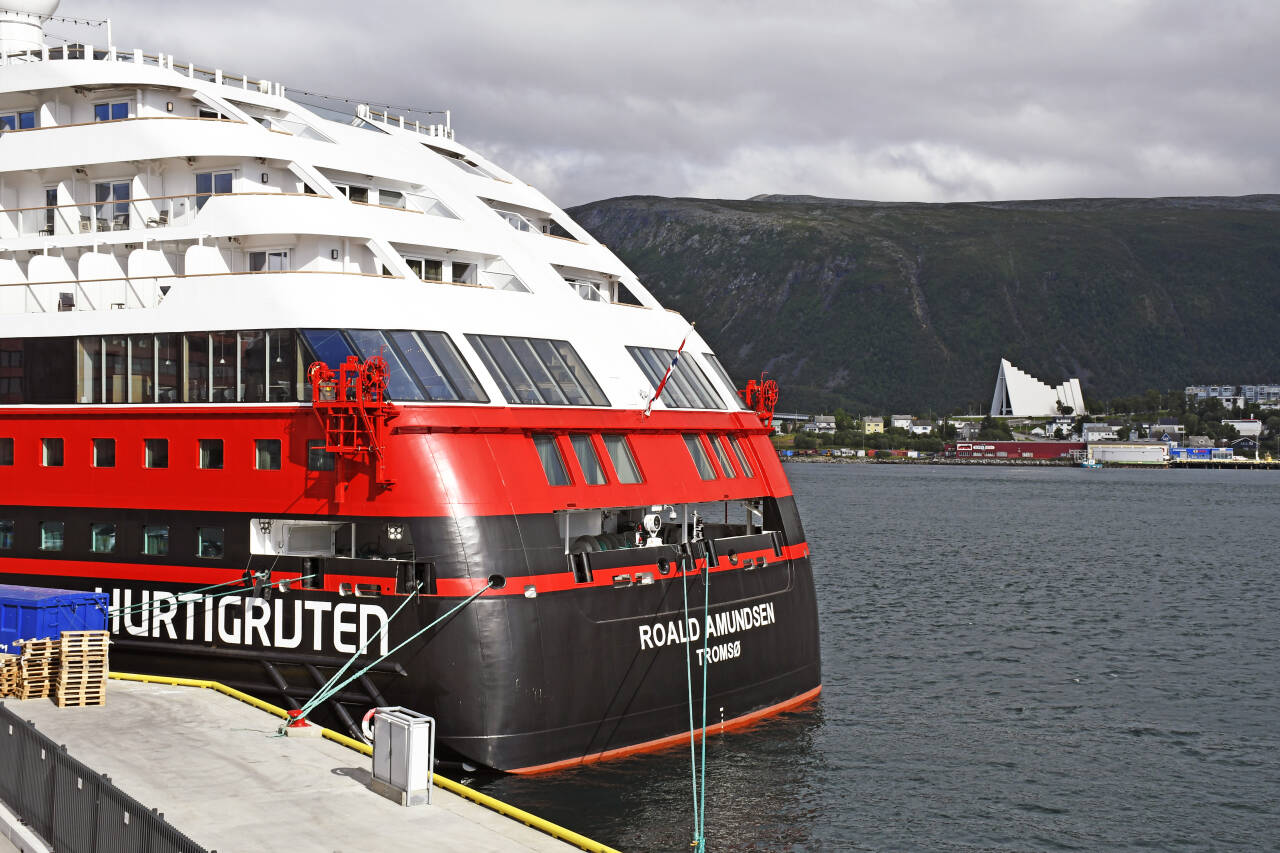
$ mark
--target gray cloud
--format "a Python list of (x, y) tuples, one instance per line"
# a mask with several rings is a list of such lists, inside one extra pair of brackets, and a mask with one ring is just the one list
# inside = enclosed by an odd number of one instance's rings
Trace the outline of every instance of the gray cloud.
[[(113, 18), (118, 45), (157, 50), (303, 88), (401, 104), (452, 108), (459, 138), (569, 205), (612, 195), (646, 194), (742, 197), (767, 192), (898, 200), (939, 201), (1109, 195), (1241, 194), (1280, 191), (1280, 88), (1280, 3), (1228, 0), (1210, 4), (1180, 0), (1022, 0), (907, 0), (773, 3), (723, 0), (572, 3), (565, 0), (408, 3), (369, 0), (356, 6), (335, 0), (268, 5), (248, 0), (160, 5), (144, 0), (64, 0), (62, 13)], [(52, 23), (50, 31), (71, 35), (75, 29)]]

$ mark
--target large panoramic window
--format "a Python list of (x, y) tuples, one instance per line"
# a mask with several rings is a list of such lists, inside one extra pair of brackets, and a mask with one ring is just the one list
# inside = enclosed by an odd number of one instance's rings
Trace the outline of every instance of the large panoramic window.
[(0, 438), (0, 466), (12, 466), (14, 463), (14, 439), (11, 437)]
[(302, 335), (319, 361), (336, 370), (351, 354), (366, 359), (380, 355), (388, 364), (388, 395), (395, 401), (488, 402), (488, 397), (446, 333), (431, 331), (328, 330), (307, 329)]
[(196, 556), (203, 558), (222, 558), (224, 551), (224, 529), (220, 527), (197, 527), (196, 546)]
[[(661, 401), (668, 407), (679, 408), (724, 409), (724, 404), (691, 353), (683, 353), (679, 359), (662, 391)], [(626, 348), (656, 391), (676, 354), (674, 350), (630, 346)]]
[(703, 356), (714, 374), (720, 378), (732, 393), (734, 400), (740, 408), (746, 409), (746, 405), (741, 396), (738, 392), (739, 390), (717, 357), (711, 353), (705, 353)]
[(507, 402), (514, 404), (589, 406), (608, 406), (609, 402), (594, 378), (570, 343), (562, 340), (468, 334), (467, 338), (496, 379)]

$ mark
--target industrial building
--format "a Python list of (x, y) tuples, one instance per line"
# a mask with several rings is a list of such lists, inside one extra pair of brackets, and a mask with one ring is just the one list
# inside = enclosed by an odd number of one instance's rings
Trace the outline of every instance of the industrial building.
[(1088, 457), (1095, 461), (1105, 463), (1141, 464), (1163, 465), (1167, 463), (1170, 457), (1169, 444), (1162, 441), (1111, 441), (1103, 443), (1089, 443), (1088, 448)]
[(1078, 379), (1072, 377), (1056, 387), (1052, 387), (1015, 367), (1006, 359), (1001, 359), (990, 412), (991, 417), (1050, 417), (1068, 410), (1073, 413), (1083, 413), (1085, 409), (1082, 390)]
[(1086, 444), (1082, 442), (1048, 441), (959, 441), (944, 445), (944, 456), (959, 459), (1022, 460), (1053, 460), (1081, 458), (1086, 452)]

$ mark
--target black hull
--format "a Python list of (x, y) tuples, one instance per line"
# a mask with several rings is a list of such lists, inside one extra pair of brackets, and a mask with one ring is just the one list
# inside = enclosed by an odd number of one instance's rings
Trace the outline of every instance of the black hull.
[[(641, 648), (640, 626), (675, 624), (678, 635), (684, 618), (682, 582), (677, 577), (634, 588), (574, 590), (527, 599), (521, 596), (482, 597), (345, 689), (315, 719), (348, 732), (364, 711), (376, 704), (405, 705), (436, 717), (441, 745), (465, 759), (502, 771), (540, 770), (656, 745), (689, 731), (686, 648), (691, 656), (695, 704), (701, 705), (701, 674), (697, 653), (703, 642), (670, 641), (659, 647)], [(708, 723), (730, 723), (811, 694), (821, 685), (814, 592), (807, 558), (745, 572), (723, 572), (712, 575), (712, 625), (718, 613), (738, 613), (733, 629), (707, 640), (708, 647), (729, 646), (724, 658), (712, 663), (708, 677)], [(165, 638), (143, 615), (130, 620), (137, 637), (119, 623), (111, 666), (117, 670), (217, 680), (288, 708), (302, 704), (345, 658), (331, 648), (286, 650), (242, 645), (188, 643)], [(392, 646), (458, 603), (455, 599), (421, 598), (390, 625)], [(140, 589), (132, 584), (75, 582), (71, 579), (28, 576), (14, 582), (111, 590)], [(295, 590), (266, 605), (286, 615), (301, 602), (333, 602), (332, 595)], [(701, 625), (705, 588), (700, 575), (688, 578), (689, 617)], [(232, 601), (218, 617), (235, 625), (244, 603)]]
[[(448, 538), (438, 520), (413, 520), (416, 541), (438, 543), (429, 556), (440, 580), (505, 576), (505, 589), (486, 593), (356, 680), (313, 714), (314, 720), (355, 735), (361, 715), (375, 705), (403, 705), (436, 717), (441, 747), (461, 758), (501, 771), (538, 772), (676, 742), (689, 734), (689, 677), (700, 722), (706, 573), (653, 575), (653, 583), (564, 585), (526, 596), (526, 581), (557, 566), (565, 579), (563, 547), (548, 515), (467, 520)], [(400, 595), (352, 596), (295, 587), (268, 600), (251, 598), (253, 591), (237, 587), (232, 594), (186, 602), (172, 597), (192, 588), (163, 581), (118, 580), (109, 566), (101, 563), (103, 579), (61, 574), (7, 574), (6, 582), (111, 592), (114, 607), (150, 601), (151, 609), (113, 619), (113, 669), (216, 680), (289, 709), (301, 705), (386, 622), (387, 635), (371, 642), (360, 667), (400, 644), (465, 600), (465, 595), (416, 595), (398, 616), (390, 616), (406, 599)], [(778, 535), (747, 537), (756, 548), (773, 541), (759, 561), (737, 559), (725, 544), (710, 575), (708, 725), (741, 723), (815, 695), (821, 683), (816, 600), (807, 549), (792, 497), (771, 501), (768, 516)], [(609, 577), (637, 553), (625, 550), (599, 554), (594, 569)], [(708, 549), (697, 542), (675, 566), (705, 558)]]

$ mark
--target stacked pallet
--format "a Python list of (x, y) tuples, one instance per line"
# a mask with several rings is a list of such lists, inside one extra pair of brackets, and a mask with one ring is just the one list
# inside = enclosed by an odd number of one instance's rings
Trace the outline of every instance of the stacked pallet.
[(21, 682), (17, 694), (19, 699), (45, 698), (51, 695), (53, 685), (57, 677), (60, 647), (60, 641), (46, 638), (35, 640), (17, 640), (17, 644), (22, 646), (20, 665)]
[(109, 632), (105, 630), (95, 631), (64, 631), (61, 640), (61, 665), (59, 670), (55, 700), (58, 707), (101, 705), (105, 704), (105, 693), (108, 665)]
[(20, 656), (11, 654), (0, 654), (0, 698), (18, 695), (21, 683), (21, 671)]

